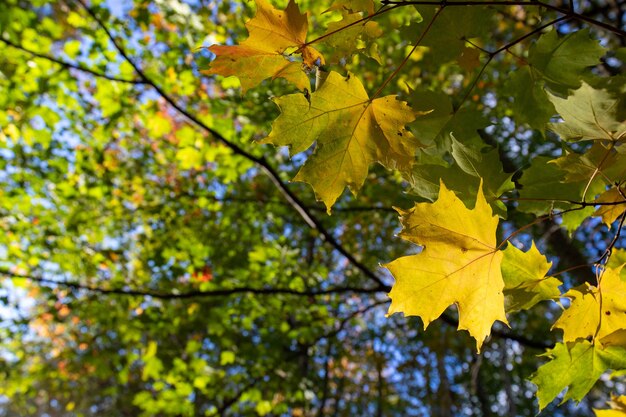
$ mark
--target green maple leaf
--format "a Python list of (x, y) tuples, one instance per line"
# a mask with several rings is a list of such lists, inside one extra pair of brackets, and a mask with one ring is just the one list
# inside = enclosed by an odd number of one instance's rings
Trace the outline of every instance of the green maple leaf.
[(498, 217), (494, 217), (480, 187), (477, 194), (475, 208), (469, 209), (441, 182), (439, 196), (435, 203), (419, 203), (409, 210), (399, 210), (403, 227), (400, 237), (423, 247), (422, 253), (397, 259), (386, 265), (396, 280), (389, 295), (392, 300), (388, 314), (401, 312), (408, 316), (416, 315), (422, 318), (425, 327), (442, 314), (449, 305), (457, 304), (459, 312), (459, 329), (467, 329), (476, 340), (478, 351), (490, 331), (491, 327), (496, 320), (507, 323), (504, 309), (503, 282), (501, 270), (502, 252), (498, 250), (496, 240)]
[(395, 96), (370, 99), (360, 81), (352, 73), (345, 77), (331, 71), (319, 90), (310, 95), (310, 103), (303, 94), (287, 95), (274, 100), (281, 110), (281, 115), (273, 122), (271, 134), (260, 142), (289, 147), (291, 155), (307, 150), (315, 141), (317, 147), (293, 180), (310, 183), (318, 198), (324, 202), (329, 210), (347, 186), (354, 194), (364, 183), (370, 164), (378, 162), (390, 169), (408, 170), (413, 163), (416, 150), (420, 144), (404, 126), (414, 120), (416, 113), (404, 102), (397, 100)]
[(416, 110), (424, 113), (410, 125), (422, 144), (429, 146), (435, 146), (438, 150), (451, 151), (452, 147), (452, 135), (461, 138), (471, 138), (477, 135), (477, 130), (488, 126), (488, 122), (479, 111), (462, 109), (454, 111), (451, 99), (448, 95), (438, 92), (415, 90), (411, 96), (412, 107)]
[[(607, 185), (611, 185), (622, 180), (626, 174), (626, 155), (620, 153), (616, 147), (607, 147), (603, 144), (599, 142), (595, 142), (585, 153), (578, 153), (569, 151), (563, 156), (552, 161), (555, 164), (566, 173), (563, 181), (570, 182), (576, 182), (578, 181), (591, 182), (590, 188), (599, 188), (601, 191), (603, 186)], [(598, 182), (598, 186), (593, 185)]]
[(582, 181), (572, 182), (566, 182), (565, 179), (568, 174), (555, 164), (551, 163), (551, 159), (547, 157), (536, 157), (532, 162), (530, 167), (525, 170), (519, 182), (522, 186), (518, 207), (520, 211), (541, 215), (549, 212), (554, 209), (566, 209), (571, 207), (571, 204), (563, 200), (579, 201), (583, 193), (585, 185)]
[(416, 163), (407, 178), (411, 185), (411, 190), (420, 197), (433, 201), (437, 198), (440, 182), (444, 182), (449, 189), (455, 192), (462, 201), (467, 204), (474, 202), (476, 194), (481, 183), (487, 200), (495, 212), (501, 217), (506, 217), (507, 208), (498, 198), (505, 192), (514, 189), (514, 185), (511, 180), (511, 174), (504, 173), (497, 149), (493, 148), (484, 149), (481, 141), (475, 140), (464, 144), (452, 137), (452, 156), (455, 162), (450, 165), (441, 159), (441, 164), (422, 164)]
[(626, 122), (624, 118), (624, 112), (620, 107), (621, 103), (605, 90), (598, 90), (582, 82), (582, 86), (565, 99), (553, 95), (549, 96), (559, 115), (563, 118), (563, 122), (550, 124), (550, 128), (564, 140), (570, 141), (593, 140), (604, 140), (616, 141), (623, 139), (626, 134)]
[(572, 33), (560, 38), (555, 29), (543, 35), (539, 39), (530, 49), (528, 59), (529, 65), (540, 74), (544, 81), (554, 90), (565, 93), (568, 88), (574, 89), (580, 87), (582, 76), (587, 72), (589, 67), (600, 64), (600, 58), (607, 52), (598, 42), (590, 38), (588, 28)]
[[(566, 209), (580, 207), (565, 200), (592, 202), (599, 194), (603, 194), (602, 201), (616, 197), (613, 192), (605, 194), (606, 187), (622, 180), (626, 172), (626, 156), (620, 152), (620, 147), (608, 146), (596, 141), (590, 149), (583, 153), (569, 151), (563, 156), (552, 160), (542, 157), (536, 158), (529, 169), (525, 170), (520, 182), (523, 186), (520, 192), (519, 210), (539, 215), (547, 213), (555, 209)], [(564, 214), (562, 224), (572, 233), (583, 221), (593, 213), (594, 209), (590, 206)], [(612, 206), (607, 206), (597, 213), (601, 216), (610, 211), (609, 219), (615, 210), (610, 210)]]
[(486, 152), (482, 149), (482, 141), (470, 141), (463, 143), (457, 140), (452, 136), (452, 156), (460, 168), (465, 172), (476, 178), (481, 178), (483, 182), (483, 187), (487, 200), (501, 213), (506, 213), (506, 207), (498, 198), (504, 193), (514, 189), (514, 183), (511, 181), (512, 175), (504, 172), (497, 148), (490, 148)]
[(525, 123), (534, 128), (543, 130), (556, 111), (550, 100), (538, 75), (528, 66), (523, 66), (512, 73), (505, 85), (506, 94), (513, 98), (513, 102), (511, 106), (513, 117), (520, 122)]
[[(603, 175), (594, 174), (594, 169), (590, 169), (587, 164), (593, 164), (592, 160), (586, 157), (582, 162), (580, 154), (574, 156), (566, 156), (552, 160), (546, 157), (538, 157), (534, 159), (530, 167), (525, 171), (519, 182), (523, 185), (517, 207), (521, 211), (541, 215), (549, 213), (555, 210), (562, 210), (581, 207), (571, 202), (583, 201), (583, 195), (587, 201), (591, 201), (606, 188)], [(564, 214), (562, 225), (571, 233), (580, 225), (582, 221), (593, 213), (593, 207), (586, 207), (582, 209)], [(573, 161), (581, 164), (576, 169)], [(571, 165), (565, 164), (566, 160), (573, 164)]]
[(626, 349), (612, 345), (603, 349), (585, 340), (574, 343), (559, 343), (552, 349), (546, 352), (543, 356), (548, 356), (551, 360), (540, 367), (530, 379), (538, 388), (537, 393), (540, 410), (544, 408), (565, 389), (567, 390), (562, 402), (572, 399), (579, 402), (589, 391), (604, 372), (610, 369), (619, 370), (626, 368)]
[(529, 309), (541, 301), (555, 299), (561, 295), (558, 287), (562, 284), (556, 277), (545, 277), (552, 264), (538, 250), (533, 242), (531, 248), (525, 253), (511, 244), (503, 251), (504, 255), (502, 263), (502, 273), (505, 285), (504, 290), (506, 311), (510, 312)]
[[(422, 40), (420, 45), (430, 47), (429, 55), (431, 55), (435, 62), (448, 62), (458, 59), (466, 45), (466, 39), (480, 36), (493, 27), (493, 21), (494, 11), (486, 7), (474, 6), (463, 7), (459, 6), (449, 8), (439, 15)], [(406, 39), (414, 39), (424, 32), (427, 26), (424, 22), (430, 22), (435, 14), (437, 9), (431, 7), (427, 8), (419, 7), (423, 20), (409, 26), (404, 32)]]

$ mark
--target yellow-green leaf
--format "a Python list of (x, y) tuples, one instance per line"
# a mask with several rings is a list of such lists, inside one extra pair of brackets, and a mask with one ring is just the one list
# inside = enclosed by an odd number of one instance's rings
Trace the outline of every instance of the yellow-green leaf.
[(526, 253), (511, 244), (503, 251), (504, 255), (502, 263), (502, 273), (505, 285), (504, 290), (506, 308), (507, 312), (529, 309), (541, 301), (557, 298), (560, 294), (558, 287), (562, 284), (557, 278), (545, 276), (552, 264), (547, 261), (546, 257), (540, 253), (534, 243)]
[(601, 276), (598, 287), (586, 283), (568, 291), (563, 295), (571, 300), (570, 308), (566, 309), (553, 327), (562, 329), (564, 333), (563, 338), (565, 342), (591, 337), (601, 341), (605, 337), (621, 329), (626, 329), (626, 283), (620, 279), (620, 269), (607, 268)]
[(419, 203), (409, 210), (399, 210), (403, 227), (400, 237), (423, 247), (422, 253), (400, 258), (386, 265), (393, 275), (396, 281), (389, 295), (392, 300), (388, 314), (401, 312), (408, 316), (420, 316), (426, 326), (441, 315), (449, 305), (457, 304), (459, 312), (459, 329), (467, 329), (476, 340), (478, 351), (489, 333), (493, 323), (497, 320), (507, 323), (504, 307), (503, 280), (501, 270), (502, 252), (497, 249), (496, 236), (498, 217), (493, 215), (480, 186), (474, 209), (468, 209), (458, 197), (441, 182), (439, 196), (435, 203)]
[(330, 72), (326, 80), (319, 89), (310, 96), (310, 102), (303, 94), (294, 94), (276, 98), (275, 102), (281, 108), (281, 115), (274, 121), (270, 135), (260, 142), (289, 147), (292, 155), (306, 150), (316, 141), (316, 150), (293, 179), (311, 184), (318, 198), (324, 202), (329, 210), (347, 185), (354, 194), (360, 189), (366, 178), (370, 164), (378, 162), (391, 169), (407, 170), (412, 165), (418, 142), (404, 126), (415, 119), (415, 112), (404, 102), (397, 100), (395, 96), (388, 96), (371, 100), (360, 81), (352, 74), (344, 77), (335, 72)]
[(582, 86), (565, 99), (550, 94), (549, 97), (559, 114), (563, 119), (562, 123), (551, 123), (549, 127), (563, 139), (569, 141), (592, 140), (605, 140), (616, 141), (626, 136), (626, 123), (623, 118), (624, 114), (620, 109), (620, 104), (618, 99), (613, 98), (611, 94), (605, 90), (596, 89), (583, 82)]
[(540, 410), (544, 408), (565, 389), (567, 389), (562, 402), (572, 399), (579, 402), (589, 391), (604, 372), (609, 369), (618, 370), (626, 368), (626, 350), (620, 347), (610, 347), (603, 349), (584, 340), (576, 343), (559, 343), (552, 349), (543, 354), (552, 360), (540, 367), (530, 379), (538, 388), (537, 393)]

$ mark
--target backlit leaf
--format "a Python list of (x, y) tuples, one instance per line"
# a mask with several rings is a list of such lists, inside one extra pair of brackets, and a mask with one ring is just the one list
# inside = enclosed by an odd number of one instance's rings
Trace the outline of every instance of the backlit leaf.
[(559, 37), (555, 29), (541, 36), (537, 42), (530, 48), (528, 60), (529, 65), (536, 71), (540, 73), (542, 77), (552, 89), (561, 89), (564, 93), (567, 88), (577, 88), (581, 86), (581, 78), (590, 66), (600, 65), (600, 59), (606, 52), (599, 42), (590, 38), (588, 28), (568, 34), (564, 37)]
[[(311, 46), (305, 45), (308, 28), (308, 21), (306, 13), (302, 14), (295, 2), (291, 0), (285, 10), (278, 10), (265, 0), (255, 0), (257, 7), (256, 15), (245, 25), (249, 32), (249, 37), (238, 45), (232, 46), (225, 46), (213, 45), (208, 49), (217, 55), (206, 74), (217, 74), (226, 76), (235, 75), (239, 78), (244, 92), (258, 84), (265, 79), (283, 77), (302, 90), (311, 88), (308, 76), (302, 71), (302, 65), (309, 68), (325, 62), (323, 56)], [(303, 58), (303, 63), (295, 62), (283, 54), (294, 47)]]
[(440, 316), (450, 304), (457, 304), (459, 312), (459, 329), (466, 329), (476, 340), (479, 351), (495, 320), (508, 323), (504, 311), (503, 280), (501, 270), (502, 252), (498, 250), (496, 240), (496, 229), (498, 225), (498, 217), (493, 215), (480, 187), (477, 195), (475, 207), (469, 210), (442, 182), (438, 199), (435, 203), (419, 203), (409, 210), (399, 210), (403, 227), (400, 237), (423, 247), (421, 253), (400, 258), (386, 265), (393, 275), (396, 281), (389, 295), (392, 300), (388, 314), (401, 312), (408, 316), (420, 316), (426, 326)]
[(617, 187), (613, 187), (601, 194), (595, 201), (598, 203), (621, 203), (614, 205), (603, 205), (599, 206), (594, 215), (602, 218), (603, 222), (610, 227), (613, 222), (626, 210), (626, 200), (624, 196), (626, 192), (622, 187), (621, 192)]
[(371, 100), (360, 81), (351, 73), (346, 77), (331, 71), (320, 89), (311, 94), (309, 102), (303, 94), (293, 94), (274, 99), (282, 114), (273, 122), (271, 134), (261, 142), (282, 146), (289, 146), (291, 155), (304, 151), (316, 141), (316, 149), (294, 179), (311, 184), (318, 198), (324, 202), (329, 210), (346, 186), (355, 194), (364, 183), (370, 163), (379, 162), (389, 168), (407, 170), (412, 165), (418, 142), (404, 126), (414, 120), (415, 112), (404, 102), (397, 100), (395, 96), (388, 96)]
[(550, 128), (556, 132), (563, 140), (571, 141), (590, 140), (599, 140), (604, 139), (612, 141), (616, 141), (626, 136), (626, 123), (623, 112), (619, 111), (619, 101), (611, 96), (606, 90), (597, 90), (583, 82), (581, 87), (573, 92), (573, 94), (564, 99), (550, 94), (549, 97), (559, 114), (563, 119), (563, 123), (550, 123)]
[(622, 329), (626, 329), (626, 283), (620, 279), (620, 269), (607, 268), (601, 276), (599, 286), (593, 286), (587, 283), (568, 291), (564, 296), (570, 299), (571, 303), (554, 325), (555, 328), (563, 329), (563, 340), (567, 342), (585, 338), (600, 339)]
[(559, 343), (544, 355), (552, 359), (540, 367), (530, 379), (538, 388), (537, 392), (540, 410), (544, 408), (565, 389), (567, 389), (563, 402), (569, 399), (580, 401), (589, 391), (604, 372), (609, 369), (617, 370), (626, 368), (626, 349), (619, 347), (609, 347), (602, 349), (585, 340), (575, 343)]

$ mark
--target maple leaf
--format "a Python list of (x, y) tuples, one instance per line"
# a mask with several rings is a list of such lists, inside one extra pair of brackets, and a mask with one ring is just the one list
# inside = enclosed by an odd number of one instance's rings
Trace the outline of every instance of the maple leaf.
[(459, 312), (459, 329), (466, 329), (476, 339), (478, 351), (489, 333), (492, 325), (496, 320), (506, 323), (503, 292), (504, 284), (501, 271), (502, 252), (498, 250), (496, 240), (498, 217), (493, 215), (480, 186), (474, 209), (468, 209), (458, 197), (441, 182), (439, 197), (434, 203), (417, 203), (410, 211), (399, 210), (403, 227), (399, 237), (424, 247), (421, 253), (400, 258), (386, 265), (396, 280), (389, 295), (392, 300), (388, 314), (401, 312), (408, 316), (418, 316), (422, 318), (425, 328), (452, 304), (457, 304)]
[(579, 402), (589, 391), (604, 372), (609, 369), (618, 370), (626, 368), (626, 349), (612, 346), (603, 349), (584, 340), (576, 343), (559, 343), (552, 349), (546, 352), (543, 356), (549, 356), (551, 360), (540, 367), (535, 374), (529, 380), (538, 387), (537, 393), (540, 410), (544, 408), (562, 391), (567, 388), (567, 392), (563, 398), (562, 402), (572, 399)]
[(595, 201), (597, 203), (621, 203), (623, 204), (607, 205), (602, 205), (595, 211), (594, 215), (602, 218), (603, 222), (609, 227), (624, 211), (626, 208), (626, 200), (623, 195), (626, 194), (626, 191), (623, 187), (621, 190), (616, 187), (612, 187), (600, 195)]
[(555, 29), (541, 36), (537, 42), (530, 48), (528, 62), (533, 71), (539, 74), (534, 74), (533, 78), (542, 78), (554, 90), (566, 92), (563, 88), (580, 88), (582, 75), (591, 67), (600, 64), (600, 58), (607, 52), (598, 42), (590, 38), (588, 28), (568, 34), (564, 37), (560, 37)]
[(586, 283), (570, 290), (563, 295), (571, 300), (570, 307), (565, 310), (553, 327), (562, 329), (564, 333), (563, 340), (567, 342), (590, 337), (601, 340), (619, 330), (626, 329), (626, 296), (626, 282), (622, 281), (620, 277), (621, 268), (616, 269), (607, 268), (601, 276), (597, 287)]
[(507, 93), (513, 98), (512, 109), (512, 115), (520, 122), (527, 123), (534, 128), (543, 130), (556, 111), (550, 101), (542, 83), (538, 81), (536, 72), (529, 66), (522, 66), (515, 71), (510, 75), (505, 83)]
[(552, 264), (538, 250), (533, 241), (531, 248), (525, 253), (511, 244), (503, 251), (502, 272), (505, 285), (504, 289), (506, 309), (509, 312), (528, 309), (541, 301), (557, 298), (561, 294), (558, 288), (562, 283), (556, 277), (545, 277)]
[(370, 164), (376, 161), (391, 169), (408, 170), (413, 162), (415, 151), (420, 144), (404, 126), (415, 119), (415, 112), (404, 102), (397, 100), (395, 96), (388, 96), (371, 100), (360, 81), (352, 73), (345, 78), (335, 72), (330, 72), (326, 80), (318, 90), (311, 94), (310, 101), (302, 94), (293, 94), (273, 99), (281, 110), (281, 115), (274, 121), (271, 133), (260, 143), (271, 143), (278, 146), (289, 146), (291, 155), (304, 151), (317, 141), (316, 149), (293, 179), (311, 184), (319, 200), (323, 201), (329, 210), (347, 185), (354, 194), (364, 183)]
[(626, 136), (626, 123), (622, 117), (619, 100), (612, 97), (607, 91), (595, 89), (583, 82), (581, 87), (565, 99), (550, 94), (549, 98), (564, 122), (550, 124), (550, 128), (558, 134), (562, 139), (570, 141), (593, 140), (599, 140), (604, 139), (612, 141), (616, 141)]
[(306, 73), (302, 69), (302, 64), (288, 59), (284, 54), (287, 49), (295, 48), (302, 57), (304, 66), (310, 68), (317, 64), (324, 64), (324, 58), (319, 52), (310, 46), (306, 45), (306, 36), (308, 29), (307, 13), (301, 14), (295, 2), (291, 0), (284, 11), (275, 9), (265, 0), (255, 0), (257, 7), (256, 16), (246, 23), (249, 34), (248, 39), (235, 46), (226, 46), (214, 45), (208, 48), (218, 57), (211, 63), (211, 68), (203, 73), (210, 74), (217, 74), (225, 76), (236, 75), (240, 80), (244, 92), (268, 78), (284, 78), (302, 90), (310, 89), (310, 81)]

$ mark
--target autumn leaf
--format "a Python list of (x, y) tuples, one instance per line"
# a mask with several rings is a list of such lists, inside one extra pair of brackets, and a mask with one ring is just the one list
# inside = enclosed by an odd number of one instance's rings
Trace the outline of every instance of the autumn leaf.
[(457, 304), (459, 312), (459, 329), (467, 329), (476, 340), (479, 351), (493, 324), (497, 320), (507, 323), (504, 307), (503, 280), (501, 270), (502, 252), (497, 249), (496, 236), (498, 217), (493, 215), (480, 186), (474, 209), (469, 209), (441, 182), (439, 196), (435, 203), (419, 203), (409, 210), (399, 210), (403, 227), (400, 237), (423, 247), (421, 253), (400, 258), (386, 265), (396, 280), (389, 295), (392, 300), (388, 314), (401, 312), (408, 316), (418, 316), (422, 318), (425, 328), (452, 304)]
[(289, 147), (291, 156), (306, 150), (316, 141), (316, 149), (293, 180), (310, 183), (318, 198), (324, 202), (329, 210), (347, 186), (355, 194), (364, 183), (370, 163), (378, 162), (391, 169), (407, 170), (411, 166), (419, 143), (404, 126), (415, 119), (415, 112), (404, 102), (397, 100), (395, 96), (388, 96), (371, 100), (360, 81), (352, 73), (345, 77), (331, 71), (319, 90), (310, 95), (310, 101), (302, 94), (285, 95), (274, 100), (281, 110), (281, 115), (273, 122), (271, 134), (260, 142)]
[(601, 276), (597, 287), (586, 283), (570, 290), (563, 295), (571, 300), (571, 304), (552, 327), (562, 329), (564, 333), (563, 340), (567, 342), (591, 337), (593, 340), (597, 339), (601, 340), (619, 330), (626, 329), (626, 282), (622, 281), (620, 277), (621, 268), (616, 269), (607, 268)]
[[(307, 13), (301, 14), (295, 1), (291, 0), (284, 11), (275, 9), (265, 0), (255, 0), (257, 7), (256, 15), (246, 24), (249, 34), (248, 39), (235, 46), (226, 46), (214, 45), (208, 48), (217, 56), (205, 74), (217, 74), (225, 76), (235, 75), (239, 78), (244, 92), (268, 78), (274, 79), (280, 77), (284, 78), (302, 90), (310, 89), (310, 81), (308, 75), (302, 69), (303, 65), (308, 68), (324, 63), (324, 57), (312, 47), (305, 44), (308, 27)], [(293, 49), (302, 56), (302, 63), (291, 60), (283, 54), (289, 49)]]
[(612, 205), (613, 204), (600, 205), (594, 214), (594, 216), (601, 217), (604, 223), (609, 227), (626, 209), (626, 198), (624, 198), (626, 191), (622, 188), (621, 190), (616, 187), (612, 187), (600, 195), (594, 202), (597, 203), (620, 203)]
[(537, 394), (539, 401), (540, 410), (544, 408), (567, 387), (567, 391), (564, 396), (562, 402), (572, 399), (579, 402), (589, 391), (604, 372), (609, 369), (617, 370), (626, 368), (626, 349), (619, 347), (608, 347), (603, 349), (585, 340), (575, 343), (559, 343), (543, 355), (552, 359), (540, 367), (530, 379), (538, 388)]

